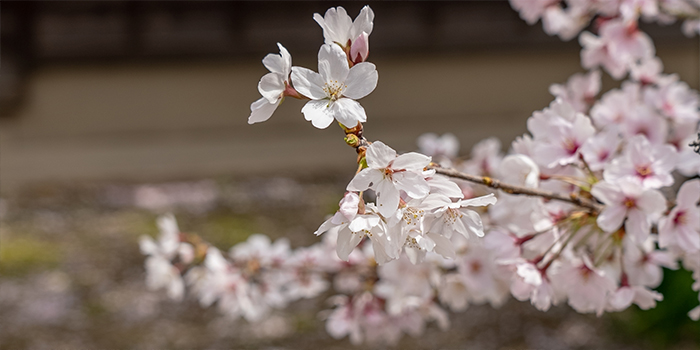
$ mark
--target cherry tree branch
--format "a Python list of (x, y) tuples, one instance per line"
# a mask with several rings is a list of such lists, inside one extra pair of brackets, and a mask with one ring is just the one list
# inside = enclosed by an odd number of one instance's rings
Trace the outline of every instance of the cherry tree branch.
[(502, 182), (492, 178), (473, 175), (465, 173), (452, 169), (444, 168), (431, 164), (430, 168), (435, 170), (439, 174), (479, 184), (511, 194), (540, 197), (553, 200), (568, 202), (584, 208), (588, 209), (592, 212), (597, 213), (601, 211), (603, 206), (589, 199), (581, 197), (575, 193), (566, 194), (514, 185)]
[[(581, 207), (589, 209), (593, 213), (599, 213), (604, 206), (589, 199), (581, 197), (576, 193), (563, 194), (549, 191), (508, 184), (492, 178), (479, 176), (463, 173), (453, 169), (443, 168), (432, 162), (429, 168), (434, 170), (439, 174), (454, 178), (457, 178), (471, 182), (484, 185), (491, 188), (497, 189), (510, 194), (540, 197), (553, 200), (557, 200), (571, 203)], [(371, 143), (364, 137), (362, 124), (358, 122), (358, 125), (352, 128), (348, 128), (340, 124), (346, 134), (345, 141), (348, 145), (356, 149), (358, 155), (357, 162), (360, 164), (365, 155), (365, 151)]]

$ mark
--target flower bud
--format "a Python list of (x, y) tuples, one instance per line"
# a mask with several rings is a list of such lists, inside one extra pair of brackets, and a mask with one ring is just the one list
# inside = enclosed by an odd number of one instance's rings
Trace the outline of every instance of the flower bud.
[(347, 134), (344, 139), (346, 143), (347, 144), (352, 147), (356, 147), (358, 146), (360, 141), (358, 137), (356, 135), (352, 134)]
[(362, 32), (352, 43), (350, 51), (350, 57), (354, 64), (366, 61), (369, 53), (369, 41), (367, 32)]

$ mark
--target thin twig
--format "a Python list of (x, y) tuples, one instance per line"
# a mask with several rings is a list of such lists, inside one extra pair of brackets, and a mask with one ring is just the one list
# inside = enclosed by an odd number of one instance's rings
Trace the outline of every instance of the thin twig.
[(532, 196), (545, 198), (553, 200), (568, 202), (587, 209), (594, 213), (598, 213), (602, 210), (603, 206), (588, 199), (580, 197), (577, 193), (566, 194), (508, 184), (492, 178), (479, 176), (463, 173), (453, 169), (430, 166), (436, 173), (450, 177), (457, 178), (471, 182), (481, 184), (510, 194)]

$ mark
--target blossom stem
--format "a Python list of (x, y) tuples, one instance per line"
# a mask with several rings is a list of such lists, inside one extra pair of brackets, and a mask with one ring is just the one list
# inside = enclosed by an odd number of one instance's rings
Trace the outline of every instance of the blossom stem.
[(591, 200), (581, 197), (575, 193), (566, 194), (553, 192), (544, 190), (508, 184), (492, 178), (473, 175), (465, 173), (452, 169), (439, 167), (437, 164), (431, 164), (430, 168), (434, 169), (436, 173), (450, 177), (456, 178), (484, 185), (491, 188), (497, 189), (510, 194), (531, 196), (567, 202), (589, 209), (591, 213), (595, 214), (601, 211), (603, 206)]

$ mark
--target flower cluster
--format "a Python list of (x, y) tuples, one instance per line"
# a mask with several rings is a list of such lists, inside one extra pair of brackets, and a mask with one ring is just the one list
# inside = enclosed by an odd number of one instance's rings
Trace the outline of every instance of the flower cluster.
[(335, 120), (344, 125), (352, 127), (367, 120), (365, 110), (356, 100), (365, 97), (376, 88), (378, 77), (375, 65), (366, 61), (369, 51), (369, 35), (372, 31), (374, 14), (369, 7), (365, 6), (358, 17), (353, 22), (342, 7), (328, 9), (324, 17), (316, 13), (314, 18), (323, 29), (325, 40), (318, 53), (318, 73), (306, 68), (292, 66), (291, 57), (287, 50), (279, 43), (280, 55), (270, 54), (263, 59), (263, 64), (271, 71), (259, 81), (258, 90), (263, 97), (251, 104), (251, 114), (247, 122), (251, 124), (268, 120), (286, 96), (309, 100), (302, 109), (305, 119), (320, 129), (325, 129)]
[[(333, 308), (324, 312), (327, 332), (336, 339), (348, 336), (351, 342), (396, 343), (402, 334), (420, 335), (430, 321), (444, 329), (450, 324), (446, 310), (460, 312), (472, 304), (502, 305), (510, 295), (543, 311), (565, 302), (578, 312), (598, 314), (623, 310), (634, 304), (647, 310), (664, 298), (654, 290), (663, 280), (663, 268), (678, 269), (680, 264), (693, 272), (694, 290), (700, 290), (700, 179), (687, 179), (700, 176), (700, 156), (692, 150), (700, 121), (700, 96), (676, 76), (666, 74), (649, 37), (638, 29), (639, 18), (666, 23), (680, 16), (697, 17), (700, 4), (691, 0), (657, 1), (531, 1), (511, 0), (513, 6), (530, 25), (541, 18), (547, 32), (568, 39), (580, 35), (582, 66), (589, 71), (575, 74), (565, 83), (550, 86), (554, 100), (547, 108), (534, 112), (527, 122), (528, 133), (516, 139), (506, 154), (496, 138), (484, 139), (473, 148), (470, 159), (457, 158), (459, 143), (453, 135), (424, 134), (417, 142), (422, 153), (398, 153), (381, 141), (369, 142), (362, 136), (366, 113), (356, 100), (372, 93), (377, 83), (376, 67), (366, 61), (374, 14), (365, 6), (354, 22), (341, 6), (313, 17), (323, 29), (325, 41), (318, 54), (318, 73), (291, 65), (291, 57), (281, 44), (280, 55), (269, 54), (262, 62), (271, 71), (260, 80), (259, 88), (262, 98), (251, 105), (250, 123), (267, 120), (286, 95), (309, 100), (301, 111), (316, 128), (325, 128), (337, 119), (346, 135), (345, 142), (357, 150), (358, 171), (347, 186), (337, 212), (316, 230), (323, 240), (313, 246), (292, 250), (285, 238), (272, 243), (266, 236), (254, 235), (225, 254), (194, 236), (181, 234), (171, 216), (160, 218), (161, 235), (158, 242), (144, 237), (141, 246), (146, 258), (147, 284), (153, 289), (166, 288), (170, 297), (180, 300), (188, 288), (205, 307), (215, 303), (223, 313), (255, 322), (295, 300), (318, 296), (331, 287), (338, 294), (330, 298)], [(603, 70), (622, 83), (599, 97)], [(592, 21), (598, 34), (580, 31)], [(700, 305), (688, 313), (692, 319), (700, 319)], [(698, 30), (696, 20), (686, 20), (686, 29)]]

